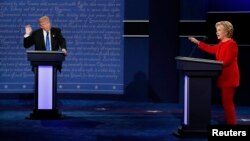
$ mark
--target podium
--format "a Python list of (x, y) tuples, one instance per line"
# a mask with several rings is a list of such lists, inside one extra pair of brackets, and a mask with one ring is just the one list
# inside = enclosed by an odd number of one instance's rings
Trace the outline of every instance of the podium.
[(34, 99), (34, 103), (33, 112), (26, 118), (29, 119), (60, 119), (63, 117), (62, 116), (57, 107), (57, 71), (61, 71), (62, 64), (63, 60), (64, 62), (65, 56), (63, 52), (55, 51), (27, 51), (27, 58), (30, 62), (35, 75)]
[(176, 58), (177, 65), (177, 69), (183, 74), (184, 80), (184, 97), (183, 122), (178, 128), (174, 135), (179, 136), (200, 136), (207, 135), (208, 131), (208, 125), (210, 124), (211, 112), (211, 100), (212, 82), (212, 78), (219, 75), (222, 69), (222, 64), (224, 63), (218, 61), (207, 59), (194, 58), (188, 57), (177, 56)]

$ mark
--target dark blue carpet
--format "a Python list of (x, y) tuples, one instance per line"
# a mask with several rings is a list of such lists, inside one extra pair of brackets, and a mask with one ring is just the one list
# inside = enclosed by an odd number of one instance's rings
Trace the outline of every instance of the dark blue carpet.
[[(64, 118), (60, 120), (34, 120), (24, 119), (32, 112), (33, 100), (9, 100), (0, 99), (0, 141), (203, 141), (207, 140), (207, 137), (180, 138), (173, 135), (173, 132), (176, 131), (182, 120), (182, 106), (179, 104), (140, 102), (105, 101), (97, 100), (60, 100), (58, 104)], [(249, 107), (237, 106), (238, 122), (240, 124), (250, 124), (250, 114)], [(213, 106), (211, 123), (215, 124), (219, 124), (223, 123), (223, 112), (220, 106)]]

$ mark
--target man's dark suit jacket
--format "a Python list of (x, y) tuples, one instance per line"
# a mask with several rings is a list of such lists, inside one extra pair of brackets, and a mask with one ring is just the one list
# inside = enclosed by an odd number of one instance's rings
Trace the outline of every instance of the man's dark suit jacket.
[[(44, 44), (44, 39), (43, 30), (41, 29), (37, 29), (39, 30), (33, 31), (31, 35), (25, 38), (24, 39), (23, 44), (25, 48), (28, 48), (32, 46), (33, 45), (35, 45), (35, 50), (46, 50), (45, 43)], [(63, 36), (62, 35), (60, 28), (56, 28), (52, 27), (50, 31), (51, 31), (51, 41), (52, 51), (56, 51), (60, 49), (61, 46), (61, 49), (66, 49), (66, 42)]]

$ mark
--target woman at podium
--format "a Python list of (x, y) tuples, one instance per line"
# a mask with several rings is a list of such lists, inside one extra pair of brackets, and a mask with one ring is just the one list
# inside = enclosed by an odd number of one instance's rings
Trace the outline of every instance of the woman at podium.
[(214, 45), (210, 45), (198, 40), (197, 39), (193, 37), (189, 37), (189, 40), (194, 43), (202, 50), (211, 54), (214, 54), (217, 61), (219, 61), (223, 62), (222, 71), (218, 78), (217, 82), (217, 86), (221, 89), (222, 104), (224, 111), (226, 124), (231, 125), (235, 125), (237, 124), (235, 107), (234, 102), (234, 96), (236, 88), (239, 86), (240, 82), (240, 74), (238, 64), (238, 46), (235, 40), (232, 38), (234, 29), (232, 24), (228, 21), (220, 21), (215, 24), (217, 38), (219, 41), (218, 43)]

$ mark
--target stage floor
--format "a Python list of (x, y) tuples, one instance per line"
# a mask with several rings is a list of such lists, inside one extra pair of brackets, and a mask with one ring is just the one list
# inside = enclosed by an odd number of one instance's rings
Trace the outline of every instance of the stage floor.
[[(183, 115), (182, 110), (182, 104), (162, 103), (140, 102), (111, 101), (105, 100), (68, 100), (66, 99), (58, 101), (58, 106), (64, 118), (60, 120), (37, 120), (25, 119), (32, 112), (33, 104), (33, 100), (17, 99), (0, 99), (0, 141), (53, 141), (57, 140), (62, 141), (202, 141), (206, 141), (207, 137), (180, 138), (173, 135), (173, 134), (181, 123)], [(238, 124), (250, 124), (250, 107), (245, 106), (237, 106)], [(223, 124), (223, 113), (221, 105), (212, 105), (211, 117), (212, 115), (211, 124)]]

